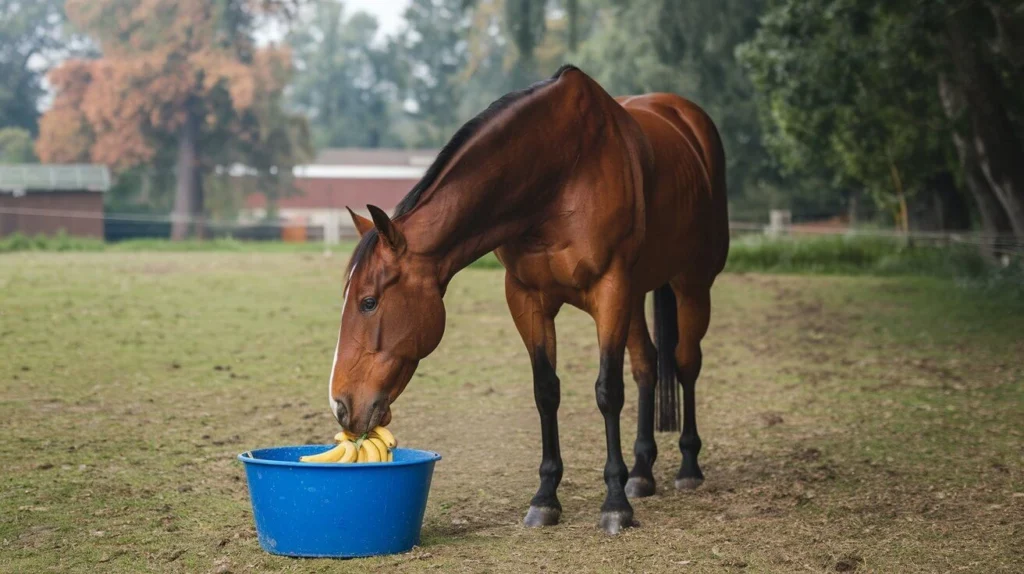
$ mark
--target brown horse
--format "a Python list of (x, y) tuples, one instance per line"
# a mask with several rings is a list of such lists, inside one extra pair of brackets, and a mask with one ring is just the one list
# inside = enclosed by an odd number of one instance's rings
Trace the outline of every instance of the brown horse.
[[(409, 382), (418, 363), (438, 346), (446, 324), (443, 297), (453, 275), (483, 255), (494, 250), (504, 266), (507, 303), (532, 360), (534, 392), (541, 421), (543, 451), (539, 487), (524, 521), (528, 527), (556, 524), (562, 509), (555, 493), (563, 472), (556, 417), (560, 396), (556, 365), (554, 317), (565, 303), (586, 311), (596, 322), (600, 357), (595, 399), (604, 418), (607, 453), (604, 477), (608, 489), (599, 526), (611, 534), (634, 524), (629, 498), (654, 494), (652, 467), (656, 457), (654, 426), (656, 371), (662, 373), (662, 387), (683, 390), (682, 462), (676, 482), (677, 488), (694, 488), (703, 480), (696, 458), (701, 447), (694, 416), (694, 386), (701, 367), (701, 341), (709, 324), (709, 289), (726, 261), (728, 240), (724, 153), (716, 128), (700, 107), (676, 95), (656, 94), (614, 99), (580, 69), (565, 65), (551, 78), (500, 99), (458, 131), (390, 219), (381, 209), (368, 205), (373, 221), (351, 213), (362, 238), (350, 259), (341, 328), (330, 379), (330, 400), (340, 425), (358, 434), (391, 420), (390, 407)], [(619, 418), (623, 403), (623, 364), (627, 346), (640, 395), (635, 466), (629, 475), (621, 452)], [(659, 355), (649, 336), (643, 309), (645, 293), (654, 290)], [(676, 406), (662, 388), (669, 425)]]

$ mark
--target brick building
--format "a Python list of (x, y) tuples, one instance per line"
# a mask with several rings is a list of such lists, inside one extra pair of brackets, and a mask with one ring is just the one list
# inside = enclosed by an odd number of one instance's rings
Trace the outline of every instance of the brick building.
[(0, 237), (18, 232), (27, 235), (52, 235), (62, 231), (69, 235), (100, 238), (104, 238), (104, 220), (103, 195), (110, 187), (110, 175), (106, 166), (82, 164), (61, 165), (51, 164), (24, 164), (20, 165), (0, 165)]
[[(437, 150), (411, 150), (342, 148), (322, 150), (313, 163), (296, 167), (294, 171), (297, 194), (278, 199), (278, 215), (289, 223), (324, 226), (326, 235), (330, 238), (331, 228), (338, 229), (341, 236), (351, 236), (355, 234), (346, 206), (368, 216), (364, 206), (372, 204), (390, 212), (423, 175), (437, 154)], [(266, 215), (267, 203), (265, 195), (254, 193), (246, 196), (242, 217), (255, 222)]]

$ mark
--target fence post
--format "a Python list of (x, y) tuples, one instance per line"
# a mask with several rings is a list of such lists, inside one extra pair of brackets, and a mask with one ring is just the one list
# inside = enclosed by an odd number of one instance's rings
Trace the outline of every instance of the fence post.
[(339, 212), (335, 210), (329, 211), (325, 220), (323, 236), (325, 245), (334, 245), (338, 244), (340, 239), (339, 234), (339, 229), (340, 223), (339, 216)]
[(772, 209), (769, 214), (770, 218), (769, 226), (765, 229), (766, 235), (775, 236), (787, 234), (791, 223), (791, 211), (787, 210), (780, 210)]

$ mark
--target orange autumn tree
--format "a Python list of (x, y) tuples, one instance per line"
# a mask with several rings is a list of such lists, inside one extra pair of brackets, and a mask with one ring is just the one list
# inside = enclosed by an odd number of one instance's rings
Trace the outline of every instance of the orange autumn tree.
[(186, 238), (194, 221), (196, 234), (201, 235), (204, 209), (203, 180), (215, 167), (240, 163), (256, 170), (264, 182), (291, 173), (291, 167), (310, 153), (305, 121), (282, 111), (283, 92), (291, 73), (290, 53), (281, 47), (257, 47), (252, 34), (261, 18), (288, 17), (299, 0), (67, 0), (66, 9), (69, 20), (96, 42), (103, 54), (98, 60), (69, 60), (49, 74), (56, 95), (51, 109), (41, 118), (37, 152), (44, 162), (91, 161), (106, 164), (119, 172), (169, 156), (175, 158), (176, 174), (172, 239)]

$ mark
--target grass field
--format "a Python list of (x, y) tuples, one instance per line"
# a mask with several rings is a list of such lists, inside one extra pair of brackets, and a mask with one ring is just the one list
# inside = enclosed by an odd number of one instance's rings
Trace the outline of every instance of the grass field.
[[(0, 259), (0, 572), (537, 572), (843, 572), (1015, 572), (1024, 561), (1024, 316), (1021, 304), (933, 279), (725, 274), (718, 283), (697, 398), (706, 485), (694, 493), (677, 493), (669, 487), (679, 459), (675, 435), (659, 435), (658, 496), (633, 503), (642, 526), (611, 539), (595, 529), (602, 498), (603, 431), (593, 394), (597, 355), (592, 322), (569, 308), (558, 319), (563, 400), (560, 415), (565, 475), (559, 494), (565, 510), (561, 526), (529, 531), (519, 524), (537, 484), (539, 435), (528, 361), (504, 305), (500, 271), (470, 268), (449, 288), (447, 336), (394, 406), (393, 430), (404, 445), (438, 450), (444, 457), (436, 469), (420, 547), (410, 554), (352, 561), (298, 560), (269, 556), (257, 546), (239, 452), (262, 446), (326, 441), (336, 429), (324, 395), (340, 310), (344, 257), (309, 253), (13, 253)], [(626, 453), (631, 450), (636, 397), (629, 382), (624, 419)]]

